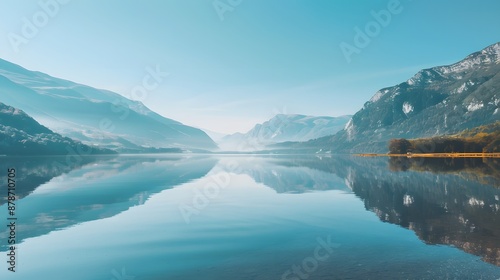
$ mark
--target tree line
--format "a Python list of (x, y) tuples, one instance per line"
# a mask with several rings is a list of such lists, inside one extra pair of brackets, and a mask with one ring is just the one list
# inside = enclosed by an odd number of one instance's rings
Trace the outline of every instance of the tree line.
[(389, 154), (396, 154), (419, 153), (489, 153), (500, 152), (500, 121), (492, 124), (478, 127), (471, 130), (466, 130), (456, 135), (444, 136), (440, 136), (428, 138), (410, 139), (406, 139), (402, 138), (398, 139), (391, 139), (389, 142)]

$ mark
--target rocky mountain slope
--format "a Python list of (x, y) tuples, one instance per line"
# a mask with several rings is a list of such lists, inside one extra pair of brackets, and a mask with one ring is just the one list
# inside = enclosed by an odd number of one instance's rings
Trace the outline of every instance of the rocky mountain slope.
[(500, 119), (500, 43), (496, 43), (478, 52), (473, 53), (462, 60), (452, 65), (435, 67), (422, 70), (409, 80), (392, 87), (381, 89), (355, 114), (342, 131), (333, 136), (329, 136), (302, 144), (288, 144), (287, 147), (310, 147), (338, 152), (387, 152), (387, 141), (392, 138), (408, 138), (429, 137), (438, 135), (451, 134), (467, 129), (495, 122)]

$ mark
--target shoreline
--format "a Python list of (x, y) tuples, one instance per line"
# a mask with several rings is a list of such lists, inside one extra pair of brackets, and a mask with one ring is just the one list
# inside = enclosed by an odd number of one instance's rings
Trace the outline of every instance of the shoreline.
[(500, 153), (420, 153), (398, 154), (388, 154), (366, 153), (362, 153), (358, 154), (354, 154), (355, 156), (366, 157), (396, 157), (419, 158), (424, 157), (427, 158), (500, 158)]

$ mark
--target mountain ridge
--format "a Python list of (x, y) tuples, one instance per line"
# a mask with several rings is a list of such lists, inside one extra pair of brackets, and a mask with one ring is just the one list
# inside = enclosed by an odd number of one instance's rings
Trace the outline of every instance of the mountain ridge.
[[(65, 136), (77, 137), (77, 139), (88, 144), (105, 144), (114, 143), (115, 139), (127, 140), (139, 147), (182, 148), (190, 148), (213, 149), (217, 147), (215, 143), (206, 133), (199, 129), (184, 125), (177, 121), (166, 118), (150, 110), (142, 102), (130, 100), (118, 94), (108, 90), (102, 90), (55, 77), (36, 71), (32, 71), (2, 59), (0, 59), (0, 101), (23, 110), (35, 119), (52, 130)], [(85, 131), (90, 131), (95, 135), (79, 136)], [(118, 151), (121, 146), (111, 147)]]
[(68, 155), (72, 156), (76, 155), (107, 154), (113, 154), (114, 152), (110, 150), (89, 146), (82, 143), (60, 135), (52, 131), (39, 123), (24, 112), (23, 111), (0, 102), (0, 154), (5, 155), (12, 155), (16, 156), (23, 155)]
[(270, 119), (262, 123), (257, 124), (246, 133), (235, 133), (224, 137), (218, 142), (221, 148), (243, 150), (256, 150), (270, 144), (291, 141), (305, 141), (328, 135), (332, 135), (342, 128), (351, 116), (348, 115), (336, 117), (322, 116), (312, 116), (300, 114), (278, 114)]
[(391, 87), (387, 87), (377, 91), (351, 119), (343, 130), (334, 135), (321, 138), (302, 143), (287, 143), (276, 148), (303, 148), (326, 149), (336, 152), (360, 153), (367, 152), (387, 152), (387, 141), (393, 138), (410, 138), (429, 137), (456, 133), (463, 130), (495, 122), (500, 119), (498, 107), (500, 103), (500, 43), (496, 43), (476, 52), (472, 53), (456, 63), (424, 69), (418, 72), (412, 77), (406, 81)]

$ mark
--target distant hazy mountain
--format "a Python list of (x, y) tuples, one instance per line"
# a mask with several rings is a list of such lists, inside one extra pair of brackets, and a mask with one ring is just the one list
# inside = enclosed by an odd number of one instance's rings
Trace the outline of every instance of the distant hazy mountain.
[(214, 141), (217, 143), (218, 142), (223, 138), (229, 134), (226, 134), (209, 130), (207, 129), (199, 128), (202, 130)]
[(22, 111), (16, 108), (0, 103), (0, 155), (64, 155), (83, 155), (110, 153), (113, 151), (91, 147), (62, 136), (41, 125), (32, 118)]
[(351, 116), (330, 117), (320, 116), (319, 117), (293, 114), (288, 115), (284, 114), (278, 114), (270, 120), (256, 126), (246, 133), (236, 133), (222, 138), (219, 142), (220, 147), (224, 149), (249, 150), (257, 149), (269, 144), (290, 141), (305, 141), (329, 135), (333, 135), (344, 127)]
[(150, 110), (140, 102), (129, 100), (118, 94), (107, 90), (102, 90), (60, 79), (38, 72), (30, 71), (12, 63), (0, 59), (0, 101), (23, 110), (39, 122), (56, 132), (89, 144), (97, 144), (116, 149), (128, 149), (140, 146), (149, 147), (166, 147), (216, 149), (216, 145), (203, 131), (163, 117)]
[(487, 124), (500, 120), (499, 106), (500, 102), (500, 42), (468, 56), (463, 60), (455, 64), (422, 70), (409, 80), (395, 86), (382, 89), (375, 94), (352, 118), (343, 130), (333, 136), (326, 137), (303, 144), (288, 144), (287, 147), (312, 147), (325, 150), (359, 152), (387, 152), (387, 141), (391, 138), (411, 138), (426, 137), (454, 133), (481, 125)]

